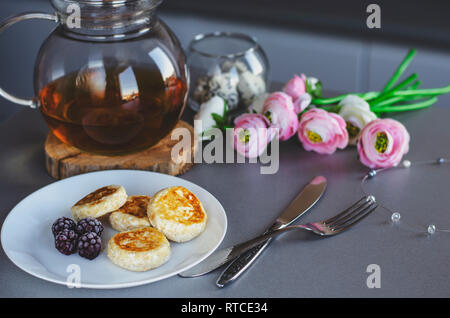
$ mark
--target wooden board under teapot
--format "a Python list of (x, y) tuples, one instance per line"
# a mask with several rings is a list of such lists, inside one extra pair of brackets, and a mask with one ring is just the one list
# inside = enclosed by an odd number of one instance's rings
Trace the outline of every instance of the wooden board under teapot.
[(45, 144), (46, 167), (49, 174), (56, 179), (63, 179), (72, 176), (84, 173), (102, 170), (117, 169), (124, 169), (145, 170), (165, 173), (171, 175), (179, 175), (184, 173), (192, 167), (194, 154), (197, 150), (196, 144), (193, 141), (194, 131), (191, 125), (183, 121), (179, 121), (176, 128), (186, 128), (190, 130), (192, 136), (190, 153), (186, 152), (180, 152), (177, 164), (172, 158), (172, 148), (179, 142), (176, 140), (171, 140), (170, 134), (155, 145), (148, 149), (140, 152), (127, 155), (117, 156), (108, 156), (85, 153), (78, 149), (62, 142), (51, 133), (48, 134)]

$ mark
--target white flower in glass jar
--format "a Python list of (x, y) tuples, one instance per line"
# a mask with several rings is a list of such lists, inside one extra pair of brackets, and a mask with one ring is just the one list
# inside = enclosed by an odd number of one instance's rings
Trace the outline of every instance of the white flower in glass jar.
[(339, 114), (346, 122), (346, 125), (349, 136), (349, 145), (356, 145), (360, 135), (361, 130), (369, 123), (377, 118), (376, 114), (370, 110), (370, 105), (363, 99), (358, 96), (354, 95), (347, 95), (339, 104), (341, 107)]
[(266, 92), (266, 85), (264, 80), (261, 75), (256, 75), (250, 72), (251, 71), (246, 71), (240, 75), (239, 79), (239, 83), (237, 87), (241, 98), (244, 105), (247, 106), (251, 105), (256, 96)]
[(222, 98), (226, 101), (228, 106), (230, 110), (234, 109), (238, 106), (239, 100), (239, 96), (237, 88), (239, 78), (230, 73), (224, 73), (215, 75), (209, 80), (208, 87), (209, 90), (205, 97), (207, 99), (202, 102), (206, 102), (214, 96), (218, 96)]

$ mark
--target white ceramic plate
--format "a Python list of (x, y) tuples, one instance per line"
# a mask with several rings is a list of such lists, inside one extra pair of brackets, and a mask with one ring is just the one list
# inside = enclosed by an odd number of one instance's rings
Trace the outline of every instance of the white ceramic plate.
[[(213, 252), (221, 243), (226, 232), (227, 220), (223, 207), (215, 197), (204, 189), (183, 179), (158, 173), (129, 170), (113, 170), (89, 173), (69, 178), (50, 184), (31, 194), (14, 207), (5, 220), (1, 233), (1, 242), (6, 255), (20, 268), (26, 272), (39, 278), (59, 284), (66, 284), (68, 276), (75, 272), (69, 265), (74, 264), (79, 266), (80, 272), (81, 287), (106, 289), (136, 286), (150, 283), (173, 276), (199, 263)], [(131, 272), (116, 266), (107, 259), (105, 247), (110, 237), (117, 233), (112, 229), (107, 221), (103, 221), (106, 230), (102, 233), (103, 252), (95, 259), (90, 261), (75, 254), (68, 256), (61, 254), (55, 249), (51, 226), (56, 219), (62, 216), (71, 217), (70, 209), (73, 204), (91, 191), (109, 184), (122, 184), (129, 195), (152, 195), (162, 188), (179, 185), (187, 188), (197, 195), (203, 204), (208, 216), (207, 226), (202, 234), (189, 242), (181, 243), (171, 242), (171, 256), (168, 262), (157, 268), (146, 272)]]

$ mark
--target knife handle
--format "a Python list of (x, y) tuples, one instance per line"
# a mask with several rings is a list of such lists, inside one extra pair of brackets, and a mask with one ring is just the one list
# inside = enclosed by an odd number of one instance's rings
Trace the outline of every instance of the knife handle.
[[(261, 244), (244, 253), (229, 264), (226, 268), (221, 274), (216, 282), (216, 285), (221, 288), (237, 279), (243, 272), (248, 269), (268, 245), (272, 239), (268, 239), (268, 240)], [(274, 223), (267, 231), (263, 233), (266, 234), (272, 231), (283, 227), (283, 225), (279, 223)]]

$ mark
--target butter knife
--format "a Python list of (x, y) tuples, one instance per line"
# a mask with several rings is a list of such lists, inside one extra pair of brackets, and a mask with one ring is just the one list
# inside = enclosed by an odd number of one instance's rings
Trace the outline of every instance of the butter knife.
[[(216, 284), (222, 284), (221, 278), (231, 281), (238, 277), (241, 273), (247, 269), (250, 265), (268, 244), (270, 239), (265, 242), (249, 250), (247, 245), (237, 245), (216, 251), (200, 263), (189, 269), (180, 273), (179, 276), (184, 277), (197, 277), (203, 275), (212, 271), (232, 260), (236, 259), (222, 274)], [(314, 178), (300, 193), (292, 202), (284, 212), (280, 215), (272, 226), (264, 232), (264, 233), (287, 226), (293, 222), (309, 210), (321, 197), (326, 187), (326, 179), (320, 176)]]
[[(292, 202), (284, 212), (276, 219), (275, 223), (264, 232), (265, 234), (271, 231), (285, 227), (291, 224), (309, 210), (320, 199), (326, 188), (326, 177), (318, 176), (313, 179), (300, 193)], [(268, 239), (266, 242), (254, 248), (240, 256), (230, 263), (228, 267), (223, 271), (216, 282), (216, 285), (221, 288), (237, 279), (256, 259), (268, 245), (272, 239)]]

